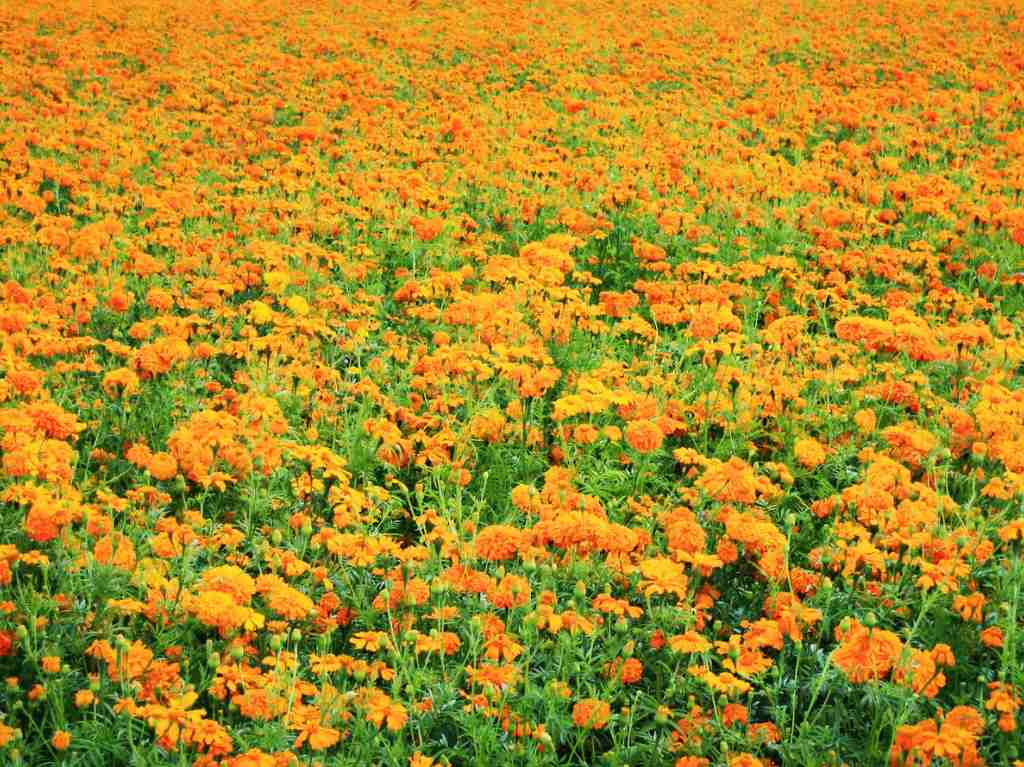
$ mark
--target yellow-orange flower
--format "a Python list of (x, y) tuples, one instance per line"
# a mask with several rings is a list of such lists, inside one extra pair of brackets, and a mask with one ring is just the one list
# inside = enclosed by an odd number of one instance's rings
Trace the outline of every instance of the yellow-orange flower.
[(58, 751), (64, 751), (70, 746), (72, 738), (70, 733), (64, 730), (58, 730), (53, 735), (50, 742), (53, 748)]
[(604, 728), (610, 719), (611, 711), (610, 706), (607, 702), (592, 698), (586, 698), (576, 703), (573, 708), (572, 719), (575, 724), (582, 728), (595, 730)]
[(634, 449), (642, 453), (650, 453), (660, 448), (663, 442), (664, 435), (660, 427), (652, 421), (644, 420), (630, 421), (627, 425), (625, 431), (625, 437), (628, 444)]

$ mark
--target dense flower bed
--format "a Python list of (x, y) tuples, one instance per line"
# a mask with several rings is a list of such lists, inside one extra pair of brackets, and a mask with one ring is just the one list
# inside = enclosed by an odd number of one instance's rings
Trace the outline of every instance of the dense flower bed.
[(275, 766), (293, 765), (902, 765), (1020, 765), (1024, 664), (1024, 10), (1018, 2), (871, 0), (565, 1), (217, 0), (21, 0), (0, 5), (0, 671), (0, 749), (9, 764)]

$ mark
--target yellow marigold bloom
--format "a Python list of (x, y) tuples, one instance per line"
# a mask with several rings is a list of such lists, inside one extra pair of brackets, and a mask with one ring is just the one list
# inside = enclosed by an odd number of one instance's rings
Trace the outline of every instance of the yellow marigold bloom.
[(257, 324), (265, 324), (272, 321), (275, 315), (271, 307), (262, 301), (256, 300), (250, 306), (249, 311), (251, 320)]
[(200, 721), (205, 713), (203, 710), (188, 708), (194, 703), (198, 696), (196, 692), (189, 692), (183, 695), (171, 698), (168, 705), (147, 705), (144, 709), (144, 715), (148, 724), (153, 728), (159, 742), (166, 748), (173, 748), (187, 729)]
[(289, 297), (285, 303), (286, 307), (294, 314), (301, 317), (309, 314), (310, 308), (308, 302), (301, 296), (294, 295), (294, 296)]

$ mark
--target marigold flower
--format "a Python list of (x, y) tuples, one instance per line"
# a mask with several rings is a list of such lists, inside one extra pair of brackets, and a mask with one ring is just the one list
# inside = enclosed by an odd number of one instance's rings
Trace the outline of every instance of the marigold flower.
[(167, 481), (174, 478), (178, 470), (178, 465), (174, 456), (166, 452), (158, 452), (151, 455), (147, 463), (147, 469), (155, 479)]
[(58, 751), (65, 751), (70, 745), (72, 738), (69, 732), (62, 730), (58, 730), (53, 735), (50, 742), (53, 748)]
[(833, 652), (832, 660), (846, 675), (851, 681), (856, 683), (882, 679), (887, 675), (902, 652), (903, 644), (896, 634), (885, 630), (867, 627), (854, 620), (847, 629), (839, 628), (836, 632), (841, 645)]
[(708, 651), (712, 648), (712, 644), (700, 634), (692, 630), (682, 634), (673, 636), (668, 639), (668, 646), (673, 652), (684, 653), (700, 653)]
[(134, 545), (131, 540), (119, 532), (112, 532), (98, 539), (93, 550), (93, 555), (97, 563), (111, 566), (126, 572), (133, 570), (136, 564), (136, 557)]
[(304, 744), (308, 744), (312, 750), (324, 750), (333, 746), (340, 740), (341, 732), (335, 728), (325, 727), (316, 722), (310, 722), (304, 726), (293, 744), (295, 748), (299, 748)]
[(992, 626), (983, 630), (980, 635), (981, 642), (987, 647), (996, 648), (1002, 648), (1004, 643), (1003, 633), (1000, 627)]
[(573, 722), (581, 728), (597, 730), (603, 728), (610, 719), (611, 712), (610, 705), (606, 702), (592, 698), (586, 698), (576, 703), (573, 708), (572, 715)]
[(514, 558), (527, 542), (526, 533), (520, 529), (506, 525), (491, 525), (480, 530), (474, 541), (474, 547), (478, 556), (489, 561), (506, 561)]
[(794, 453), (798, 461), (804, 468), (813, 469), (821, 465), (827, 459), (827, 453), (823, 445), (814, 439), (808, 438), (804, 438), (796, 441), (794, 448)]
[(10, 743), (14, 738), (16, 732), (15, 728), (9, 726), (1, 722), (0, 723), (0, 748), (4, 747)]
[(408, 714), (405, 706), (392, 700), (386, 694), (378, 693), (370, 700), (366, 714), (366, 720), (380, 728), (386, 725), (387, 729), (391, 731), (398, 731), (403, 728), (408, 718)]
[(130, 308), (134, 300), (134, 295), (129, 291), (121, 289), (117, 289), (110, 294), (108, 301), (108, 305), (114, 312), (125, 312)]
[(643, 665), (637, 658), (628, 658), (623, 662), (618, 674), (620, 681), (624, 684), (634, 684), (640, 681), (643, 675)]
[(641, 453), (650, 453), (660, 448), (664, 439), (664, 435), (661, 429), (655, 422), (644, 420), (642, 421), (630, 421), (627, 425), (625, 432), (626, 442), (634, 449)]
[(60, 671), (61, 667), (61, 659), (56, 656), (43, 656), (40, 663), (43, 670), (48, 673), (56, 673)]

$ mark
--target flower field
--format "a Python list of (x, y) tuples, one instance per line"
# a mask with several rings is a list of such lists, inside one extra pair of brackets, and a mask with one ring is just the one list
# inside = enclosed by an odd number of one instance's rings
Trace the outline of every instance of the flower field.
[(1024, 4), (1015, 0), (804, 0), (616, 1), (314, 0), (21, 0), (0, 4), (0, 755), (11, 766), (665, 765), (669, 767), (1024, 766)]

